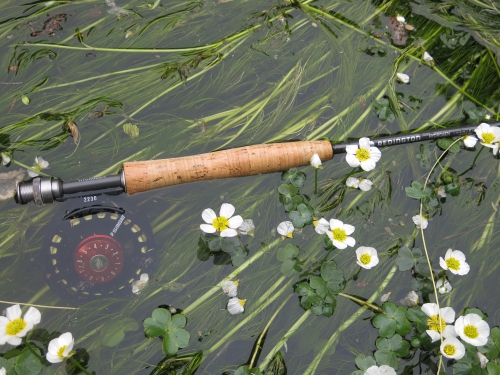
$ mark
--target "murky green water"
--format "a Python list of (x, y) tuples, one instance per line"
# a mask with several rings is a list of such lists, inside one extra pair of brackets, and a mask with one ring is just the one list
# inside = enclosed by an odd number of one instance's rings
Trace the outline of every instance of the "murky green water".
[[(344, 140), (436, 126), (444, 127), (499, 120), (499, 4), (488, 1), (417, 1), (306, 1), (291, 4), (277, 1), (116, 1), (40, 1), (25, 5), (6, 0), (1, 3), (0, 37), (2, 41), (0, 96), (2, 151), (12, 152), (12, 162), (1, 173), (32, 166), (37, 155), (51, 163), (44, 173), (67, 181), (117, 173), (123, 162), (184, 156), (254, 144), (299, 140)], [(100, 298), (72, 310), (39, 308), (43, 316), (38, 328), (74, 334), (77, 348), (84, 348), (89, 354), (88, 369), (99, 374), (150, 374), (164, 357), (158, 338), (145, 339), (142, 323), (159, 306), (171, 305), (186, 314), (190, 342), (179, 354), (204, 352), (197, 374), (231, 374), (241, 365), (252, 363), (253, 346), (276, 311), (281, 309), (269, 328), (254, 366), (269, 363), (276, 351), (281, 351), (289, 374), (349, 374), (357, 369), (353, 359), (360, 353), (373, 356), (378, 332), (368, 320), (375, 314), (367, 310), (351, 321), (360, 306), (339, 295), (333, 317), (318, 316), (302, 308), (293, 286), (306, 275), (284, 276), (276, 252), (288, 243), (299, 246), (303, 272), (333, 258), (348, 280), (359, 269), (353, 249), (325, 251), (324, 239), (309, 225), (282, 242), (275, 227), (290, 216), (278, 199), (279, 173), (182, 185), (110, 200), (133, 214), (139, 226), (151, 225), (155, 240), (126, 271), (136, 275), (148, 271), (151, 279), (139, 296), (129, 291), (118, 298)], [(442, 150), (433, 142), (382, 149), (382, 158), (373, 171), (355, 174), (374, 181), (374, 188), (367, 192), (338, 188), (353, 171), (339, 154), (319, 171), (319, 195), (314, 195), (314, 170), (304, 166), (307, 179), (302, 191), (317, 217), (336, 218), (357, 227), (353, 235), (359, 245), (375, 247), (379, 252), (380, 264), (346, 283), (343, 292), (366, 300), (375, 293), (378, 306), (382, 295), (391, 292), (390, 300), (396, 303), (417, 286), (411, 271), (395, 272), (396, 253), (400, 246), (424, 248), (411, 218), (418, 213), (419, 203), (404, 193), (413, 180), (422, 183)], [(463, 250), (472, 269), (466, 277), (448, 274), (454, 290), (439, 302), (458, 311), (473, 306), (488, 314), (490, 327), (498, 325), (498, 258), (497, 247), (499, 188), (498, 160), (479, 144), (472, 150), (462, 149), (443, 158), (430, 179), (434, 186), (444, 167), (452, 168), (459, 194), (441, 199), (424, 234), (433, 268), (439, 273), (439, 260), (449, 248)], [(63, 228), (62, 215), (79, 202), (18, 206), (11, 198), (0, 203), (0, 288), (2, 301), (64, 307), (79, 305), (46, 286), (47, 278), (59, 277), (45, 264), (50, 250), (47, 240)], [(235, 205), (237, 214), (255, 223), (255, 236), (241, 236), (241, 247), (236, 253), (210, 252), (200, 242), (201, 212), (209, 206), (217, 212), (224, 201)], [(230, 274), (240, 281), (238, 297), (246, 299), (244, 314), (231, 316), (226, 309), (228, 299), (217, 285)], [(64, 364), (43, 368), (42, 374), (65, 373)], [(66, 237), (81, 235), (78, 225), (64, 227)], [(400, 359), (399, 374), (406, 365), (416, 366), (419, 358)], [(410, 75), (409, 85), (395, 81), (397, 71)], [(421, 60), (425, 50), (434, 58), (435, 67)], [(72, 138), (67, 122), (75, 123), (80, 136)], [(407, 29), (392, 18), (399, 14), (406, 18)], [(123, 131), (126, 124), (136, 125), (133, 134)], [(5, 354), (12, 346), (4, 345), (0, 349)]]

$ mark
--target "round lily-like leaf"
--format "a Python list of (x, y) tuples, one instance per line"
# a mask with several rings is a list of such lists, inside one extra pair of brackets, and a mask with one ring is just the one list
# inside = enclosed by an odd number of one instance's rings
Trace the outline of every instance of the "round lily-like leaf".
[(278, 192), (286, 197), (292, 197), (292, 196), (297, 194), (298, 192), (298, 188), (295, 186), (291, 184), (283, 184), (278, 187)]
[(182, 329), (186, 324), (186, 320), (185, 316), (181, 314), (177, 314), (172, 317), (170, 313), (167, 309), (160, 308), (153, 310), (152, 317), (145, 319), (143, 323), (146, 336), (151, 337), (157, 337), (162, 336), (163, 340), (162, 347), (164, 354), (172, 355), (176, 354), (179, 348), (183, 348), (187, 346), (189, 342), (190, 335), (186, 330)]
[(382, 365), (384, 364), (392, 367), (396, 369), (398, 368), (398, 358), (404, 357), (409, 355), (409, 351), (410, 343), (407, 341), (402, 339), (400, 335), (396, 334), (390, 338), (381, 338), (377, 339), (376, 344), (377, 348), (380, 348), (375, 353), (376, 362)]
[(310, 285), (321, 298), (323, 298), (326, 296), (327, 292), (326, 282), (320, 277), (318, 276), (312, 276), (310, 279)]
[(283, 262), (283, 261), (292, 259), (298, 256), (300, 252), (299, 248), (298, 247), (291, 244), (288, 244), (283, 248), (278, 249), (277, 256), (278, 260)]
[(370, 367), (376, 365), (376, 361), (370, 356), (366, 356), (363, 354), (359, 354), (355, 359), (356, 366), (361, 370), (365, 372)]
[(306, 179), (306, 174), (300, 171), (299, 171), (295, 168), (291, 168), (291, 169), (283, 173), (282, 177), (282, 181), (289, 183), (297, 187), (302, 187)]
[(373, 319), (372, 324), (377, 328), (379, 328), (379, 335), (382, 337), (389, 337), (393, 336), (395, 332), (403, 336), (410, 332), (412, 327), (406, 316), (406, 310), (403, 306), (396, 307), (396, 305), (390, 302), (387, 302), (383, 304), (382, 308), (384, 312), (376, 315)]
[(336, 294), (340, 292), (340, 284), (342, 284), (344, 280), (343, 271), (337, 268), (335, 261), (327, 261), (322, 264), (321, 269), (321, 277), (326, 283), (327, 290), (332, 294)]
[(116, 320), (110, 324), (105, 326), (101, 334), (101, 341), (103, 345), (110, 347), (116, 346), (124, 339), (126, 331), (134, 331), (139, 328), (138, 324), (134, 319), (128, 318)]

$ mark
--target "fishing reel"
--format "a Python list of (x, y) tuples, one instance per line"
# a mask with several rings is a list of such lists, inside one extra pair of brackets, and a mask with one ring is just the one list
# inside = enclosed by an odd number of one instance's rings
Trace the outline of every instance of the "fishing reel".
[[(131, 282), (138, 279), (142, 273), (152, 273), (154, 262), (156, 245), (149, 222), (132, 208), (130, 198), (117, 196), (120, 192), (113, 191), (105, 193), (101, 190), (68, 197), (63, 205), (64, 211), (56, 214), (48, 226), (42, 251), (43, 265), (47, 283), (61, 298), (80, 304), (91, 300), (114, 297), (132, 296)], [(125, 200), (130, 209), (125, 209)]]

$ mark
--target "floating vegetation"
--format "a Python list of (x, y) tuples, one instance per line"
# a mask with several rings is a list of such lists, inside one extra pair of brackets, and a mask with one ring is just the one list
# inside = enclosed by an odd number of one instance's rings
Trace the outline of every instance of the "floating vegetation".
[[(55, 373), (136, 374), (340, 374), (415, 373), (492, 374), (500, 372), (500, 330), (498, 326), (498, 211), (500, 186), (498, 160), (500, 107), (499, 24), (500, 3), (491, 0), (410, 2), (393, 0), (330, 2), (321, 0), (265, 1), (33, 1), (26, 4), (7, 0), (0, 5), (1, 69), (0, 182), (0, 271), (4, 317), (0, 318), (0, 366), (10, 375)], [(346, 155), (335, 155), (332, 162), (307, 154), (309, 165), (271, 174), (174, 186), (126, 197), (87, 195), (40, 207), (14, 204), (15, 183), (38, 175), (83, 181), (118, 172), (124, 162), (178, 157), (249, 145), (308, 140), (350, 141)], [(88, 255), (90, 270), (60, 255), (65, 236), (58, 222), (72, 212), (71, 230), (77, 243), (83, 242), (81, 228), (95, 221), (98, 228), (125, 229), (132, 239), (121, 244), (127, 278), (120, 281), (120, 294), (76, 275), (102, 272), (110, 258), (100, 253)], [(441, 139), (389, 148), (369, 143), (384, 135), (411, 136), (416, 131), (434, 129)], [(474, 134), (446, 135), (447, 129), (466, 124), (478, 126)], [(75, 288), (82, 296), (76, 305), (55, 287)], [(97, 290), (95, 302), (85, 297), (89, 290)], [(77, 283), (59, 275), (75, 273)], [(227, 163), (234, 176), (241, 166)], [(151, 222), (152, 233), (139, 232)], [(274, 168), (288, 161), (276, 158)]]

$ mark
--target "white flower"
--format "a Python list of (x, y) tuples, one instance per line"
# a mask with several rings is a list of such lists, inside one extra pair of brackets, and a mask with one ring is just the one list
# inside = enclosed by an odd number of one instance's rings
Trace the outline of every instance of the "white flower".
[(491, 126), (485, 123), (481, 123), (475, 130), (476, 133), (482, 145), (488, 147), (493, 148), (493, 152), (495, 155), (498, 151), (498, 143), (500, 140), (500, 128), (495, 126)]
[(346, 186), (350, 188), (357, 189), (359, 186), (359, 179), (354, 177), (348, 177), (346, 181)]
[(7, 343), (15, 346), (20, 345), (22, 341), (21, 338), (25, 336), (27, 332), (31, 330), (35, 324), (39, 323), (41, 319), (41, 315), (38, 309), (34, 307), (30, 307), (23, 317), (25, 318), (21, 318), (22, 312), (20, 306), (17, 304), (6, 309), (6, 316), (0, 316), (0, 345)]
[[(49, 163), (41, 157), (35, 157), (35, 163), (32, 168), (36, 171), (40, 171), (48, 167), (49, 165)], [(36, 172), (29, 170), (28, 171), (28, 175), (31, 177), (37, 177), (39, 174)]]
[(233, 216), (235, 209), (233, 205), (226, 203), (221, 204), (220, 214), (218, 218), (214, 211), (209, 208), (204, 210), (202, 214), (202, 218), (208, 224), (201, 224), (200, 227), (201, 230), (206, 233), (211, 233), (220, 232), (220, 237), (233, 237), (237, 235), (236, 229), (243, 223), (242, 217), (238, 215), (237, 216)]
[(405, 23), (406, 19), (405, 21), (405, 17), (404, 17), (399, 14), (398, 14), (396, 18), (397, 20), (398, 21), (402, 23)]
[(322, 163), (320, 158), (318, 154), (314, 154), (311, 158), (310, 161), (311, 167), (317, 169), (322, 169)]
[(238, 230), (242, 235), (249, 235), (253, 237), (254, 235), (255, 226), (253, 220), (251, 219), (245, 219), (239, 227)]
[(476, 144), (478, 140), (476, 137), (468, 135), (467, 135), (461, 138), (463, 139), (464, 145), (468, 148), (473, 148)]
[(441, 267), (445, 270), (450, 270), (454, 274), (461, 275), (465, 275), (470, 271), (470, 266), (465, 262), (466, 258), (464, 254), (461, 251), (457, 250), (448, 249), (445, 255), (444, 260), (441, 256), (439, 262)]
[(444, 186), (440, 186), (437, 191), (437, 195), (441, 197), (446, 198), (446, 192)]
[(61, 335), (61, 336), (50, 341), (48, 348), (48, 351), (46, 355), (47, 360), (52, 363), (58, 363), (66, 360), (70, 358), (75, 352), (73, 350), (74, 340), (71, 333), (68, 332)]
[(329, 222), (323, 218), (319, 219), (321, 220), (314, 220), (313, 223), (315, 230), (318, 234), (324, 234), (329, 230), (330, 226)]
[(356, 145), (350, 145), (346, 146), (346, 160), (351, 167), (356, 167), (361, 166), (362, 169), (366, 171), (374, 170), (377, 161), (379, 161), (381, 157), (381, 153), (377, 147), (371, 147), (369, 138), (364, 137), (359, 140), (359, 147)]
[[(456, 338), (455, 328), (451, 325), (447, 325), (446, 323), (453, 323), (455, 320), (455, 313), (453, 309), (449, 307), (440, 308), (438, 313), (437, 304), (433, 303), (427, 303), (422, 305), (421, 310), (430, 318), (426, 321), (429, 329), (425, 331), (430, 337), (433, 342), (440, 340), (440, 332), (442, 332), (444, 338)], [(441, 321), (439, 318), (439, 311), (441, 315)]]
[(230, 297), (236, 297), (237, 293), (237, 288), (239, 284), (239, 281), (226, 281), (222, 286), (223, 292)]
[(239, 314), (243, 312), (244, 312), (244, 306), (247, 300), (243, 300), (236, 297), (232, 297), (234, 298), (229, 299), (227, 306), (228, 312), (232, 315)]
[(3, 366), (0, 370), (0, 375), (6, 375), (6, 370)]
[(472, 345), (477, 346), (482, 346), (487, 343), (490, 332), (490, 328), (487, 322), (482, 319), (478, 314), (471, 313), (460, 317), (456, 320), (455, 325), (456, 334), (459, 335), (462, 340)]
[(465, 348), (463, 344), (457, 339), (453, 337), (449, 338), (446, 338), (442, 343), (440, 347), (441, 352), (444, 357), (457, 360), (461, 359), (465, 353)]
[(279, 224), (277, 228), (277, 232), (284, 237), (293, 238), (294, 227), (292, 222), (288, 221), (284, 221)]
[(356, 250), (357, 264), (366, 269), (370, 269), (377, 265), (379, 261), (376, 248), (368, 247), (361, 246)]
[(410, 78), (407, 74), (401, 73), (397, 73), (396, 75), (398, 80), (403, 83), (409, 83)]
[(447, 294), (452, 291), (453, 288), (452, 287), (448, 280), (445, 277), (443, 282), (443, 279), (439, 279), (436, 283), (436, 287), (439, 293), (442, 294)]
[(318, 221), (318, 223), (315, 228), (316, 232), (320, 234), (326, 233), (332, 242), (334, 246), (340, 249), (344, 249), (348, 246), (353, 247), (356, 243), (355, 239), (348, 236), (355, 231), (355, 227), (349, 224), (345, 224), (341, 221), (336, 219), (331, 219), (329, 223), (323, 218)]
[(428, 220), (426, 215), (419, 216), (421, 215), (416, 215), (412, 217), (412, 219), (418, 229), (421, 227), (424, 229), (426, 229), (428, 225)]
[(414, 291), (409, 291), (404, 299), (400, 300), (400, 302), (403, 306), (408, 308), (417, 306), (419, 302), (419, 298), (418, 294)]
[(382, 365), (379, 367), (375, 365), (370, 367), (369, 367), (364, 374), (365, 375), (396, 375), (396, 371), (391, 367), (387, 365)]
[(10, 163), (11, 160), (10, 153), (6, 151), (5, 151), (1, 153), (2, 161), (2, 163), (4, 166)]
[(430, 64), (432, 64), (434, 60), (432, 57), (428, 52), (424, 52), (423, 59), (426, 62)]
[(491, 115), (490, 114), (486, 114), (485, 116), (484, 114), (484, 119), (486, 120), (490, 120), (491, 119)]
[(132, 286), (132, 292), (137, 295), (141, 293), (141, 292), (149, 281), (149, 276), (147, 273), (143, 273), (142, 275), (141, 273), (140, 279), (133, 282), (131, 286)]
[(480, 367), (483, 369), (485, 369), (487, 364), (489, 361), (486, 356), (479, 352), (476, 352), (476, 354), (479, 359), (480, 363)]
[(367, 191), (371, 190), (372, 186), (373, 186), (373, 182), (368, 179), (359, 178), (359, 189), (363, 191)]

